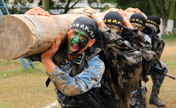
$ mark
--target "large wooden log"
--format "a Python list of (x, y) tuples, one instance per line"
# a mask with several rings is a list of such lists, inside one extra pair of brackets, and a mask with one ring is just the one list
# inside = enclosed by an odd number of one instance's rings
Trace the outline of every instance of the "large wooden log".
[(45, 51), (49, 48), (57, 35), (59, 33), (62, 37), (62, 44), (61, 42), (62, 46), (66, 39), (66, 35), (73, 21), (77, 18), (85, 15), (66, 14), (62, 14), (64, 15), (53, 15), (49, 17), (45, 16), (33, 15), (29, 15), (23, 16), (25, 15), (7, 15), (3, 16), (2, 21), (2, 26), (0, 30), (0, 58), (7, 60), (11, 60), (26, 56), (44, 52)]
[[(73, 21), (77, 18), (81, 16), (86, 16), (82, 14), (63, 14), (61, 15), (51, 15), (50, 17), (46, 16), (34, 15), (7, 15), (3, 16), (2, 21), (2, 25), (0, 31), (0, 58), (7, 60), (11, 60), (35, 54), (41, 53), (47, 50), (51, 45), (58, 33), (62, 36), (62, 44), (63, 46), (66, 39), (66, 35)], [(105, 14), (106, 13), (99, 13), (99, 16), (103, 19)], [(129, 17), (134, 13), (127, 12), (127, 16)]]

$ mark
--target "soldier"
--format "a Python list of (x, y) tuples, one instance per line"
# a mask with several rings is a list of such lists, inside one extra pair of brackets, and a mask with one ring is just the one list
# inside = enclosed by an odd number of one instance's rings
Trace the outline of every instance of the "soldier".
[[(134, 28), (135, 28), (142, 32), (144, 36), (145, 40), (147, 40), (147, 42), (145, 42), (145, 45), (147, 49), (152, 50), (156, 53), (158, 60), (161, 56), (161, 54), (163, 50), (164, 46), (164, 42), (161, 38), (161, 36), (157, 36), (154, 34), (156, 34), (160, 35), (159, 30), (160, 19), (156, 16), (153, 15), (148, 17), (145, 24), (145, 17), (140, 14), (133, 14), (130, 19), (130, 21)], [(152, 78), (153, 84), (152, 91), (149, 103), (151, 104), (155, 104), (156, 106), (163, 107), (165, 106), (163, 102), (158, 98), (159, 88), (160, 88), (162, 83), (164, 79), (164, 75), (162, 75), (156, 72), (153, 72), (152, 68), (155, 66), (157, 67), (155, 68), (160, 68), (162, 70), (164, 67), (165, 69), (165, 74), (167, 71), (167, 69), (164, 63), (162, 63), (162, 67), (159, 66), (158, 62), (155, 62), (154, 66), (152, 66), (151, 70), (149, 70), (151, 65), (147, 65), (150, 67), (146, 68), (145, 69), (147, 74), (149, 72)], [(146, 35), (149, 33), (152, 31), (152, 27), (153, 29), (153, 31), (151, 35)], [(144, 94), (147, 92), (144, 91)], [(145, 95), (141, 95), (144, 96), (146, 96)], [(142, 89), (144, 90), (145, 90), (146, 89)], [(145, 34), (146, 32), (147, 34)], [(145, 67), (147, 67), (146, 65)]]
[[(153, 30), (153, 32), (149, 35), (151, 39), (152, 49), (157, 55), (158, 58), (160, 59), (162, 53), (165, 45), (165, 41), (161, 38), (160, 30), (159, 25), (160, 27), (160, 18), (154, 15), (152, 15), (148, 17), (146, 21), (146, 25), (152, 26)], [(159, 107), (165, 107), (165, 103), (160, 100), (158, 96), (160, 88), (164, 80), (165, 76), (162, 74), (156, 72), (151, 69), (150, 73), (152, 80), (153, 83), (152, 90), (150, 97), (150, 99), (149, 103), (152, 104), (153, 104)], [(152, 66), (155, 68), (158, 68), (165, 71), (163, 72), (166, 73), (167, 73), (167, 69), (166, 65), (162, 62), (160, 65), (160, 63), (156, 63)]]
[[(148, 74), (148, 72), (152, 63), (152, 62), (155, 58), (154, 59), (155, 54), (152, 50), (151, 52), (151, 46), (149, 42), (144, 38), (144, 36), (141, 31), (145, 28), (145, 19), (142, 15), (142, 17), (138, 14), (134, 14), (138, 16), (135, 18), (131, 17), (134, 19), (133, 24), (132, 22), (130, 23), (123, 11), (119, 9), (117, 10), (116, 8), (116, 12), (111, 12), (107, 13), (104, 18), (104, 21), (107, 26), (108, 27), (119, 35), (121, 35), (127, 44), (129, 45), (136, 50), (141, 51), (143, 55), (143, 70), (141, 75), (141, 79), (139, 80), (144, 81)], [(141, 101), (143, 99), (139, 99), (141, 103), (146, 107), (146, 88), (144, 87), (143, 86), (139, 91), (141, 92), (141, 89), (144, 93), (143, 101)], [(118, 28), (116, 23), (113, 24), (113, 20), (111, 19), (117, 19), (117, 21), (125, 22), (123, 23), (119, 23)], [(136, 21), (140, 22), (141, 25), (134, 24), (134, 22), (138, 22)], [(117, 11), (119, 11), (121, 15), (115, 15), (118, 13)], [(141, 81), (140, 83), (139, 83), (141, 87)], [(126, 27), (124, 26), (125, 24), (126, 26)], [(123, 18), (122, 16), (123, 14)], [(119, 17), (120, 16), (122, 17)], [(115, 25), (117, 26), (114, 26)], [(149, 56), (150, 55), (152, 56)]]
[[(56, 94), (57, 92), (58, 101), (61, 105), (62, 108), (91, 108), (89, 107), (96, 108), (105, 108), (105, 104), (104, 104), (99, 92), (99, 88), (101, 87), (101, 83), (100, 82), (102, 78), (105, 68), (103, 61), (99, 58), (97, 54), (92, 51), (91, 51), (96, 40), (98, 36), (98, 27), (96, 22), (90, 18), (86, 17), (78, 17), (73, 23), (71, 28), (68, 32), (67, 41), (67, 47), (59, 48), (61, 39), (60, 35), (57, 36), (55, 41), (52, 45), (50, 49), (43, 53), (41, 57), (43, 63), (49, 77), (48, 81), (47, 79), (47, 83), (51, 81), (50, 80), (54, 83)], [(41, 11), (45, 11), (41, 9), (37, 9), (37, 11), (34, 9), (31, 10), (26, 13), (34, 14), (39, 12), (41, 16), (45, 14)]]
[[(101, 39), (99, 40), (105, 40), (99, 42), (100, 46), (102, 50), (99, 54), (101, 59), (104, 61), (105, 65), (105, 72), (102, 79), (101, 84), (102, 82), (102, 86), (100, 90), (108, 105), (108, 108), (129, 108), (129, 104), (131, 93), (134, 90), (138, 88), (139, 84), (139, 77), (141, 70), (142, 62), (141, 64), (142, 58), (141, 52), (135, 50), (124, 42), (122, 38), (119, 35), (121, 34), (124, 27), (124, 20), (121, 14), (117, 12), (111, 12), (107, 13), (104, 17), (104, 21), (100, 18), (98, 14), (93, 12), (90, 16), (90, 17), (96, 21), (100, 29), (99, 35)], [(85, 10), (94, 11), (93, 9), (89, 8), (85, 8)], [(76, 11), (79, 13), (79, 10)]]
[[(139, 76), (141, 72), (142, 64), (142, 57), (141, 52), (135, 50), (123, 41), (123, 43), (121, 42), (118, 43), (116, 47), (112, 44), (108, 44), (108, 47), (100, 53), (100, 58), (104, 61), (106, 68), (105, 74), (101, 82), (107, 88), (114, 92), (114, 93), (110, 94), (115, 96), (116, 97), (114, 98), (119, 100), (118, 104), (119, 103), (123, 104), (118, 106), (120, 107), (129, 108), (129, 102), (131, 94), (132, 91), (138, 88), (139, 84)], [(117, 34), (121, 36), (123, 29), (125, 28), (124, 25), (130, 27), (129, 23), (124, 21), (124, 19), (120, 13), (112, 11), (112, 12), (107, 13), (104, 17), (104, 22), (109, 29)], [(104, 94), (108, 94), (109, 93), (108, 90), (104, 90)], [(133, 58), (133, 60), (130, 60), (130, 58)], [(113, 100), (108, 100), (111, 101)]]
[[(145, 28), (145, 24), (146, 20), (144, 16), (142, 14), (136, 13), (132, 15), (129, 20), (131, 24), (134, 28), (135, 29), (137, 29), (139, 33), (141, 38), (137, 40), (135, 38), (132, 42), (132, 44), (137, 43), (139, 44), (134, 46), (140, 46), (140, 48), (137, 48), (140, 50), (144, 52), (144, 49), (148, 56), (149, 55), (154, 52), (152, 51), (151, 53), (151, 43), (150, 45), (151, 38), (147, 35), (146, 35), (142, 32)], [(145, 79), (146, 79), (152, 63), (146, 62), (147, 61), (145, 56), (147, 55), (143, 54), (143, 70), (141, 76), (143, 77), (140, 82), (140, 88), (137, 90), (133, 91), (133, 94), (131, 100), (131, 107), (135, 107), (136, 106), (138, 108), (142, 107), (146, 108), (146, 98), (147, 88), (145, 86)], [(133, 42), (134, 41), (136, 42)]]
[[(134, 81), (130, 81), (136, 79), (138, 83), (138, 77), (140, 73), (141, 65), (141, 53), (134, 50), (128, 46), (123, 42), (123, 39), (112, 32), (106, 27), (102, 19), (99, 18), (95, 13), (90, 16), (96, 20), (94, 21), (89, 18), (79, 18), (75, 20), (70, 31), (68, 33), (68, 48), (64, 51), (58, 50), (59, 45), (60, 43), (58, 37), (57, 37), (55, 42), (49, 50), (42, 54), (42, 61), (47, 71), (48, 75), (53, 82), (56, 87), (56, 91), (58, 95), (58, 100), (61, 104), (62, 107), (82, 108), (84, 107), (91, 108), (122, 108), (122, 103), (124, 108), (128, 108), (129, 105), (121, 102), (128, 100), (130, 95), (128, 95), (138, 84)], [(111, 71), (106, 71), (106, 75), (102, 77), (103, 72), (104, 68), (103, 62), (96, 56), (97, 54), (93, 47), (93, 43), (95, 42), (94, 37), (97, 37), (96, 42), (98, 41), (96, 45), (100, 48), (105, 51), (106, 59), (107, 61), (110, 56), (112, 63), (108, 64), (109, 68), (107, 70), (111, 68)], [(128, 72), (124, 72), (124, 69), (127, 70), (130, 68), (132, 69)], [(97, 31), (97, 24), (101, 29)], [(99, 88), (102, 83), (103, 87), (101, 87), (99, 92)], [(130, 85), (129, 82), (133, 82), (133, 85)], [(100, 84), (101, 78), (104, 79)], [(116, 67), (118, 63), (120, 66)], [(98, 31), (98, 37), (96, 34)], [(98, 22), (95, 24), (95, 21)]]
[[(88, 59), (85, 51), (95, 43), (98, 29), (97, 27), (97, 23), (93, 20), (89, 18), (84, 17), (80, 17), (75, 20), (72, 25), (71, 29), (68, 33), (67, 42), (67, 49), (61, 52), (59, 51), (57, 52), (58, 49), (60, 44), (60, 36), (56, 38), (56, 40), (53, 44), (51, 48), (42, 54), (42, 61), (44, 65), (47, 72), (47, 74), (53, 83), (55, 85), (58, 98), (58, 100), (63, 108), (80, 108), (91, 107), (95, 108), (95, 106), (104, 108), (102, 104), (98, 105), (95, 101), (95, 104), (93, 98), (89, 99), (92, 95), (97, 96), (96, 94), (98, 89), (101, 85), (100, 82), (105, 68), (104, 64), (99, 57), (95, 55), (92, 57)], [(52, 56), (54, 56), (52, 62)]]

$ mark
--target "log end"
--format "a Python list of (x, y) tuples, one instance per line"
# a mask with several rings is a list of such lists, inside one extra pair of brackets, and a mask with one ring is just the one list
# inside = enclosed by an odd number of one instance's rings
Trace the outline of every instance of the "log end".
[(2, 25), (0, 29), (0, 58), (7, 60), (12, 60), (20, 57), (21, 54), (22, 56), (25, 51), (26, 53), (27, 48), (30, 47), (30, 43), (32, 42), (32, 37), (30, 36), (32, 33), (30, 29), (27, 26), (24, 21), (23, 21), (19, 18), (14, 15), (4, 15), (2, 19)]

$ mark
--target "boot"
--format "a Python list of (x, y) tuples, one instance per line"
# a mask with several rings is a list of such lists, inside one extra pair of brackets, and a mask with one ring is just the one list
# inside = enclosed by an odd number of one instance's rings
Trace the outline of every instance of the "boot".
[(159, 90), (155, 89), (157, 88), (152, 87), (152, 92), (150, 97), (149, 104), (153, 104), (157, 106), (158, 107), (165, 107), (165, 103), (163, 102), (158, 98)]

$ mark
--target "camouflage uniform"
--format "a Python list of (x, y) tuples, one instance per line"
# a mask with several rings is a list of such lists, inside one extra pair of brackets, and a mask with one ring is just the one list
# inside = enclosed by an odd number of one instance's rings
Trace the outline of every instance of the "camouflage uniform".
[[(85, 93), (81, 95), (75, 96), (70, 99), (69, 100), (78, 105), (77, 108), (80, 104), (80, 101), (75, 102), (75, 100), (82, 100), (84, 104), (83, 108), (84, 107), (93, 108), (129, 108), (129, 103), (131, 95), (131, 92), (139, 88), (139, 80), (142, 68), (142, 53), (139, 51), (134, 50), (133, 48), (124, 43), (123, 39), (115, 34), (111, 32), (111, 30), (104, 29), (100, 29), (99, 34), (99, 39), (97, 39), (97, 47), (98, 47), (103, 50), (99, 53), (100, 58), (105, 64), (105, 71), (101, 81), (101, 86), (100, 90), (94, 90), (94, 89), (87, 93)], [(64, 54), (60, 53), (65, 51), (60, 51), (53, 57), (53, 61), (57, 66), (61, 66), (61, 60), (59, 59), (63, 57), (59, 56)], [(73, 70), (71, 74), (75, 75), (79, 73), (83, 66), (79, 65), (78, 66), (78, 67), (73, 68)], [(93, 55), (98, 53), (97, 49), (94, 54), (86, 57), (87, 61), (92, 58)], [(55, 91), (58, 92), (58, 90)]]
[[(71, 62), (68, 61), (66, 55), (65, 51), (64, 51), (59, 50), (55, 55), (54, 54), (53, 61), (60, 69), (56, 67), (56, 68), (52, 74), (47, 73), (50, 78), (53, 82), (56, 87), (55, 90), (57, 94), (59, 103), (61, 104), (62, 108), (97, 108), (95, 107), (103, 108), (105, 107), (101, 99), (102, 97), (100, 96), (99, 89), (101, 86), (100, 81), (104, 72), (104, 64), (99, 58), (96, 53), (95, 53), (91, 55), (87, 55), (84, 53), (80, 54)], [(57, 87), (58, 88), (60, 89), (58, 91)]]
[(150, 74), (151, 74), (152, 79), (153, 83), (152, 92), (151, 94), (149, 103), (152, 104), (154, 104), (159, 107), (165, 107), (164, 101), (163, 103), (158, 97), (159, 91), (159, 90), (164, 80), (164, 75), (157, 72), (158, 71), (157, 67), (158, 68), (164, 73), (167, 73), (167, 68), (165, 64), (161, 63), (159, 62), (161, 61), (159, 61), (164, 48), (165, 43), (163, 39), (161, 38), (160, 31), (160, 25), (161, 23), (160, 18), (154, 15), (152, 15), (148, 17), (146, 21), (146, 27), (144, 28), (149, 28), (145, 30), (148, 31), (150, 38), (151, 36), (152, 50), (157, 54), (158, 60), (158, 62), (154, 63), (152, 67), (151, 68)]
[(152, 47), (150, 43), (146, 40), (145, 41), (144, 34), (138, 30), (134, 29), (126, 28), (125, 27), (121, 35), (123, 39), (129, 41), (130, 44), (132, 48), (133, 48), (138, 51), (141, 51), (142, 53), (143, 58), (142, 62), (143, 66), (141, 77), (141, 80), (145, 81), (149, 71), (150, 69), (151, 64), (152, 66), (153, 61), (157, 60), (156, 59), (155, 56), (156, 58), (156, 53), (151, 50)]
[[(163, 107), (166, 105), (158, 98), (159, 90), (164, 80), (165, 76), (152, 70), (151, 69), (150, 73), (152, 80), (153, 83), (152, 90), (149, 103), (152, 104), (154, 104), (161, 107)], [(165, 45), (165, 41), (161, 38), (155, 34), (151, 34), (153, 35), (150, 35), (152, 42), (152, 50), (157, 54), (158, 60), (161, 58), (161, 55), (163, 51)], [(153, 67), (158, 68), (161, 70), (164, 70), (165, 75), (168, 71), (166, 66), (162, 61), (161, 63), (161, 67), (158, 63), (154, 63), (153, 66)]]
[(130, 107), (140, 108), (143, 107), (141, 108), (146, 108), (146, 94), (147, 90), (144, 83), (142, 86), (142, 82), (143, 83), (146, 81), (148, 73), (149, 73), (150, 69), (150, 67), (156, 59), (156, 55), (151, 49), (152, 45), (151, 47), (150, 41), (149, 43), (144, 37), (144, 34), (138, 30), (136, 29), (124, 28), (123, 32), (122, 33), (122, 37), (130, 43), (131, 47), (132, 47), (137, 50), (142, 52), (143, 59), (142, 60), (142, 72), (140, 78), (139, 84), (140, 88), (139, 89), (132, 92), (133, 96), (132, 95)]
[[(99, 51), (98, 49), (92, 54), (89, 48), (84, 53), (80, 54), (71, 62), (68, 61), (66, 55), (66, 49), (68, 48), (61, 48), (63, 49), (59, 49), (53, 57), (52, 59), (53, 61), (56, 65), (57, 66), (52, 74), (48, 73), (47, 73), (49, 77), (47, 81), (47, 87), (49, 83), (52, 80), (55, 86), (55, 90), (57, 94), (57, 98), (59, 103), (60, 103), (62, 108), (106, 108), (104, 100), (99, 91), (99, 89), (101, 86), (100, 81), (104, 72), (104, 63), (99, 59), (98, 55), (97, 55)], [(42, 59), (40, 59), (41, 54), (38, 54), (30, 56), (34, 61), (38, 61)], [(60, 92), (56, 87), (62, 88)], [(60, 67), (60, 69), (58, 68), (57, 67)]]
[[(104, 29), (100, 29), (99, 34), (99, 39), (97, 39), (97, 47), (98, 47), (103, 50), (99, 53), (100, 58), (105, 64), (105, 71), (101, 81), (101, 85), (100, 90), (90, 90), (90, 92), (79, 95), (70, 98), (68, 99), (72, 101), (79, 100), (84, 104), (84, 107), (101, 108), (125, 108), (129, 107), (129, 101), (131, 92), (135, 90), (139, 87), (139, 77), (141, 72), (142, 66), (142, 56), (141, 52), (135, 50), (129, 46), (124, 43), (122, 38), (111, 32), (111, 30)], [(59, 54), (56, 54), (53, 61), (59, 66), (58, 58)], [(72, 73), (74, 73), (78, 74), (80, 72), (75, 68), (74, 68)], [(92, 97), (96, 97), (97, 98), (92, 98)], [(96, 54), (95, 52), (93, 55)]]
[(105, 65), (105, 72), (101, 81), (102, 86), (101, 89), (103, 96), (106, 100), (106, 104), (108, 104), (108, 108), (129, 108), (129, 104), (131, 95), (131, 92), (139, 88), (139, 79), (142, 68), (142, 53), (139, 51), (134, 50), (133, 48), (124, 43), (123, 39), (110, 31), (110, 30), (105, 29), (101, 29), (101, 33), (103, 34), (99, 34), (100, 38), (101, 38), (99, 43), (102, 44), (99, 46), (103, 49), (102, 50), (99, 55), (100, 55), (100, 58), (104, 61)]

